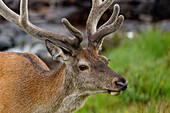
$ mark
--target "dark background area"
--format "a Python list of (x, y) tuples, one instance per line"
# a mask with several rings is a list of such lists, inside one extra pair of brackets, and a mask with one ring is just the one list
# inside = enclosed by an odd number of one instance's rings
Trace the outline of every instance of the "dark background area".
[[(61, 18), (67, 18), (72, 24), (72, 25), (76, 27), (82, 31), (87, 40), (85, 27), (86, 23), (91, 7), (91, 0), (28, 0), (29, 4), (28, 3), (29, 15), (29, 20), (34, 24), (44, 29), (54, 32), (70, 36), (72, 37), (70, 33), (65, 29), (61, 23)], [(170, 27), (170, 6), (169, 8), (170, 0), (115, 0), (112, 6), (104, 13), (99, 22), (99, 26), (106, 22), (109, 18), (112, 13), (114, 4), (120, 4), (120, 14), (124, 15), (125, 21), (122, 27), (120, 28), (124, 30), (123, 32), (130, 32), (130, 34), (134, 34), (144, 30), (146, 31), (154, 26), (158, 27), (163, 31), (161, 32), (166, 32)], [(0, 51), (28, 52), (31, 52), (40, 56), (47, 56), (43, 54), (48, 52), (45, 50), (44, 42), (37, 40), (33, 38), (24, 32), (17, 26), (7, 21), (0, 15)], [(15, 12), (19, 14), (19, 8), (20, 0), (3, 0), (7, 6), (11, 8)]]
[[(59, 18), (59, 16), (70, 17), (71, 20), (76, 23), (79, 24), (83, 21), (84, 23), (87, 18), (88, 15), (91, 8), (91, 0), (29, 0), (29, 11), (31, 15), (35, 16), (34, 19), (40, 19), (48, 21), (52, 21), (56, 22), (56, 18)], [(121, 14), (123, 14), (124, 15), (126, 19), (133, 19), (143, 21), (148, 21), (152, 22), (159, 21), (165, 19), (170, 19), (170, 6), (169, 8), (170, 1), (168, 0), (115, 0), (114, 4), (119, 4), (121, 8)], [(19, 13), (19, 0), (3, 0), (8, 6), (16, 12)], [(112, 7), (110, 7), (108, 11), (104, 14), (102, 20), (104, 20), (110, 15), (112, 11)], [(0, 17), (0, 22), (2, 22), (5, 20)], [(54, 15), (56, 14), (61, 14), (59, 15)]]

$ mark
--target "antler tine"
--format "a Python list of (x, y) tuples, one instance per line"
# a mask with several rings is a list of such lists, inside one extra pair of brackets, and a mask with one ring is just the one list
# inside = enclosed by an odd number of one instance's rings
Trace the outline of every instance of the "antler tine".
[(121, 25), (122, 25), (124, 20), (124, 16), (122, 15), (118, 16), (119, 12), (120, 12), (120, 8), (118, 4), (114, 5), (114, 10), (110, 18), (106, 23), (101, 26), (95, 34), (92, 39), (94, 39), (92, 40), (100, 44), (102, 40), (103, 37), (114, 32), (118, 29), (119, 29)]
[(0, 15), (1, 15), (6, 19), (11, 22), (21, 27), (20, 23), (19, 22), (19, 15), (14, 12), (5, 5), (2, 0), (0, 0)]
[(79, 30), (75, 28), (68, 22), (65, 23), (65, 27), (66, 25), (67, 27), (75, 37), (76, 38), (72, 38), (62, 35), (47, 31), (36, 26), (29, 22), (28, 17), (28, 0), (21, 0), (20, 7), (20, 15), (17, 14), (11, 10), (4, 4), (2, 0), (0, 0), (0, 14), (9, 21), (17, 25), (23, 29), (26, 32), (34, 37), (44, 41), (47, 39), (50, 40), (55, 43), (59, 45), (64, 47), (73, 52), (74, 51), (79, 48), (81, 48), (80, 43), (82, 42), (83, 36)]
[(113, 2), (115, 0), (105, 0), (103, 3), (102, 0), (92, 0), (93, 4), (92, 2), (92, 8), (89, 15), (86, 26), (87, 37), (88, 37), (90, 41), (90, 37), (96, 32), (96, 28), (99, 20), (103, 14)]
[(122, 24), (124, 20), (124, 17), (122, 15), (118, 16), (119, 12), (120, 12), (120, 8), (118, 4), (114, 5), (114, 9), (112, 14), (109, 20), (104, 24), (97, 30), (97, 24), (102, 15), (109, 7), (113, 2), (115, 0), (106, 0), (103, 2), (100, 0), (96, 1), (98, 0), (93, 0), (93, 5), (92, 9), (88, 18), (87, 25), (86, 30), (87, 28), (87, 34), (89, 42), (88, 45), (91, 46), (97, 47), (98, 50), (100, 45), (101, 45), (103, 37), (107, 35), (116, 31)]
[(107, 26), (108, 25), (113, 23), (117, 18), (120, 11), (120, 8), (118, 4), (115, 4), (113, 10), (113, 12), (111, 16), (108, 21), (99, 28), (100, 29), (101, 29)]
[(105, 38), (103, 37), (114, 32), (118, 29), (119, 29), (123, 22), (124, 18), (121, 14), (117, 19), (116, 22), (114, 22), (111, 24), (103, 27), (96, 32), (94, 36), (93, 34), (92, 40), (93, 38), (92, 43), (97, 43), (97, 44), (99, 47), (101, 43), (103, 38)]
[(96, 5), (96, 6), (101, 4), (102, 2), (102, 0), (92, 0), (93, 4)]
[(71, 25), (69, 21), (65, 18), (64, 19), (63, 17), (62, 22), (71, 34), (75, 36), (74, 39), (74, 40), (76, 44), (80, 44), (83, 40), (83, 36), (84, 37), (82, 32), (81, 32), (73, 26)]

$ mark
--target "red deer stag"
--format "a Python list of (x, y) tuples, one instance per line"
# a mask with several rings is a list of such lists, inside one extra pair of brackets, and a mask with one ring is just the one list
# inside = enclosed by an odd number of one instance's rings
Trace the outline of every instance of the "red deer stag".
[(73, 112), (83, 106), (85, 102), (89, 95), (99, 93), (109, 93), (112, 95), (116, 95), (127, 88), (127, 82), (125, 78), (118, 74), (108, 67), (108, 61), (106, 57), (98, 55), (99, 47), (101, 46), (104, 35), (105, 36), (116, 31), (122, 24), (124, 19), (122, 15), (118, 16), (120, 10), (118, 5), (114, 5), (114, 10), (112, 15), (107, 22), (97, 29), (97, 25), (99, 20), (103, 14), (109, 7), (113, 2), (115, 0), (92, 0), (92, 8), (88, 18), (86, 28), (88, 40), (88, 44), (86, 48), (84, 48), (80, 45), (83, 39), (83, 34), (77, 29), (70, 24), (68, 20), (62, 18), (62, 22), (72, 35), (74, 35), (74, 39), (69, 37), (44, 30), (30, 23), (28, 19), (28, 0), (21, 0), (20, 7), (20, 15), (17, 14), (10, 9), (0, 0), (0, 14), (9, 21), (19, 26), (26, 32), (32, 36), (41, 40), (44, 40), (47, 48), (52, 57), (60, 59), (63, 63), (58, 69), (54, 70), (50, 70), (43, 61), (39, 59), (36, 55), (29, 53), (23, 53), (1, 52), (0, 55), (0, 112), (3, 113), (69, 113)]

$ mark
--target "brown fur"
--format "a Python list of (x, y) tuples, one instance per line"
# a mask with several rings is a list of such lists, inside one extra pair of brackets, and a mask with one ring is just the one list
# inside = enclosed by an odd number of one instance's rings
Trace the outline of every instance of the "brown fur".
[[(53, 98), (56, 94), (58, 90), (58, 88), (62, 81), (61, 77), (65, 74), (64, 73), (65, 66), (58, 70), (61, 72), (56, 72), (50, 71), (46, 65), (36, 56), (32, 54), (28, 53), (23, 54), (17, 53), (11, 53), (3, 52), (5, 53), (0, 53), (0, 107), (0, 112), (7, 113), (18, 113), (20, 112), (29, 113), (33, 112), (34, 107), (43, 104), (47, 104), (51, 102)], [(55, 75), (53, 74), (56, 73)]]

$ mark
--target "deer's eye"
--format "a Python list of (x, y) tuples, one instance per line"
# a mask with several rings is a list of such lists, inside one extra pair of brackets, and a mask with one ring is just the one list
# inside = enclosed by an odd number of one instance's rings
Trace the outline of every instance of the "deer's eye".
[(81, 71), (88, 70), (90, 68), (88, 66), (84, 65), (80, 65), (79, 68)]

